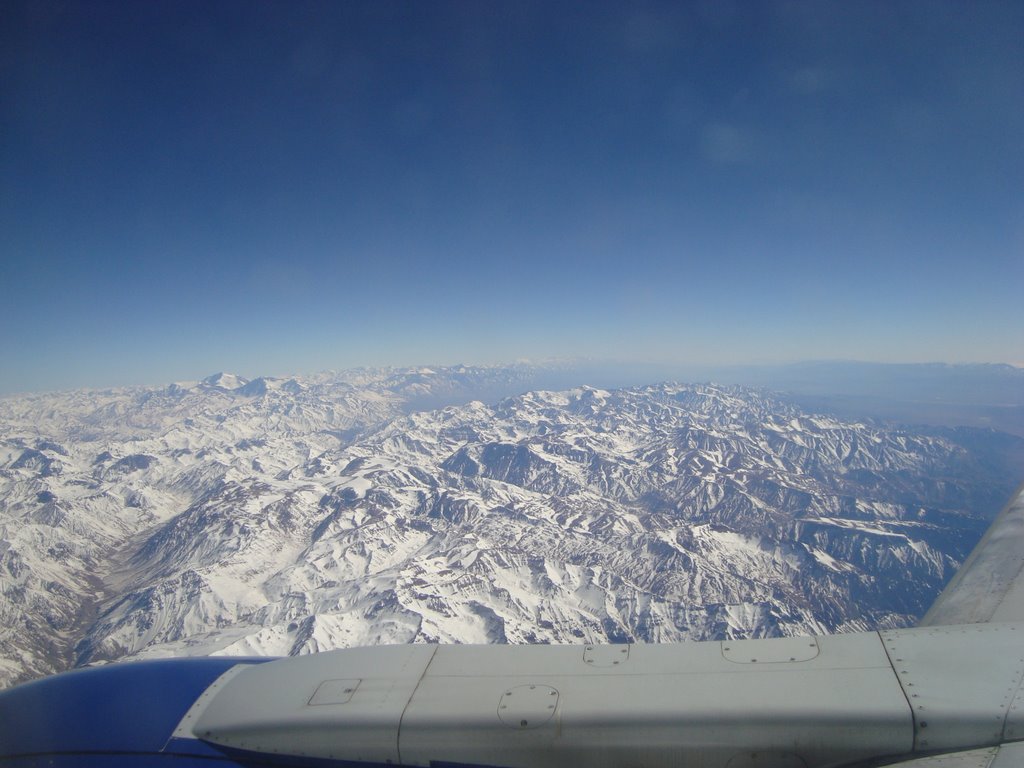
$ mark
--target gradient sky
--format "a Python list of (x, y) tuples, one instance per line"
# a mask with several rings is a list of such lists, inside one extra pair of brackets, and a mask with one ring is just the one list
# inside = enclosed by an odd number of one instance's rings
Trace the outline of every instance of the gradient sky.
[(480, 362), (560, 356), (717, 363), (834, 359), (1024, 362), (1024, 4), (1018, 2), (738, 2), (676, 3), (426, 2), (6, 2), (0, 18), (0, 392), (167, 382), (227, 369), (247, 376), (297, 373), (361, 365)]

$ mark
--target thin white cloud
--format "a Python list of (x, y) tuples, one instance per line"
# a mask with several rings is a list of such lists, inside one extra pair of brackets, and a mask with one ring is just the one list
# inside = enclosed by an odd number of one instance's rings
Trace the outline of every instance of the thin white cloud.
[(812, 95), (826, 90), (832, 86), (833, 75), (829, 70), (819, 67), (804, 67), (787, 73), (786, 79), (788, 87), (794, 92), (806, 95)]
[(753, 139), (750, 132), (731, 123), (713, 122), (704, 126), (701, 137), (701, 151), (706, 158), (713, 162), (727, 164), (735, 164), (749, 162), (753, 157)]

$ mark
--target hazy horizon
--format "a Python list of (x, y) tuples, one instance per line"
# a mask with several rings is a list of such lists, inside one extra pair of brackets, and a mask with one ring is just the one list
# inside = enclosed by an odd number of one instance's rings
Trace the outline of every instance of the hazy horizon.
[[(742, 373), (751, 374), (751, 386), (757, 386), (758, 378), (775, 373), (784, 376), (807, 372), (829, 372), (834, 377), (846, 369), (862, 372), (875, 370), (896, 376), (900, 371), (917, 370), (924, 372), (977, 372), (991, 368), (1024, 371), (1024, 366), (1001, 362), (977, 362), (951, 363), (943, 361), (892, 362), (846, 359), (812, 359), (783, 362), (745, 362), (722, 365), (651, 360), (635, 361), (611, 359), (565, 357), (482, 362), (470, 360), (443, 362), (414, 362), (406, 364), (360, 365), (303, 370), (273, 371), (259, 369), (245, 370), (221, 368), (158, 380), (117, 381), (47, 389), (0, 391), (0, 398), (28, 397), (66, 392), (142, 389), (158, 389), (173, 385), (194, 385), (221, 375), (236, 376), (246, 381), (258, 379), (285, 380), (292, 378), (309, 380), (336, 375), (377, 370), (403, 372), (417, 369), (446, 371), (463, 366), (472, 369), (502, 369), (531, 368), (572, 377), (578, 383), (565, 386), (631, 386), (673, 380), (692, 382), (707, 381), (724, 376), (721, 383), (744, 383)], [(620, 378), (629, 384), (603, 384), (600, 377)], [(592, 374), (598, 376), (592, 381), (585, 378)]]

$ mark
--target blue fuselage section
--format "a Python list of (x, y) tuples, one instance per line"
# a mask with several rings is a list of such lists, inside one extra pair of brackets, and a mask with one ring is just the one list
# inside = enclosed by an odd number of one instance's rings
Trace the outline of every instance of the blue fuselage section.
[(247, 765), (196, 739), (172, 739), (177, 724), (202, 692), (226, 670), (240, 663), (261, 663), (270, 659), (205, 657), (116, 664), (71, 672), (25, 684), (0, 693), (0, 767), (36, 767), (163, 766), (167, 768), (185, 768), (189, 766)]

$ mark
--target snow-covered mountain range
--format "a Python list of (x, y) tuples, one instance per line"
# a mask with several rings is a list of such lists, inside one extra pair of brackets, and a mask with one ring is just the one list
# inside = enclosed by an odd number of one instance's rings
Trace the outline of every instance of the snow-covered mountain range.
[(1012, 490), (1024, 440), (992, 431), (886, 426), (806, 413), (762, 391), (722, 386), (665, 384), (615, 390), (530, 391), (486, 405), (471, 396), (524, 391), (538, 373), (529, 366), (458, 368), (365, 370), (300, 378), (247, 380), (224, 374), (164, 388), (61, 393), (0, 399), (0, 687), (70, 666), (119, 658), (187, 654), (288, 654), (382, 642), (503, 642), (664, 641), (850, 630), (910, 623), (928, 604)]

